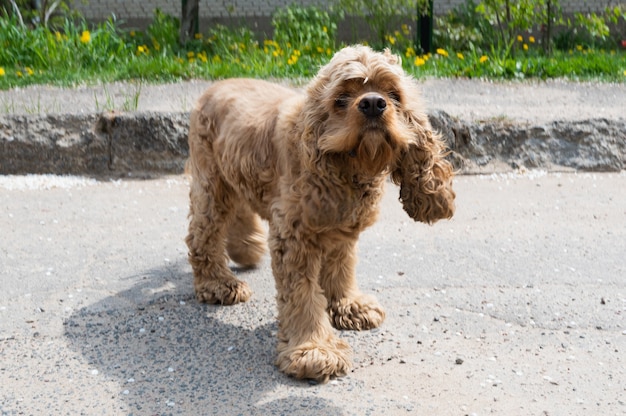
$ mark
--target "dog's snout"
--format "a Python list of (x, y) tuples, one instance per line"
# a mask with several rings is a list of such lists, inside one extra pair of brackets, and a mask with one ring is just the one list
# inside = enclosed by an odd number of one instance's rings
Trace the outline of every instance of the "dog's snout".
[(385, 99), (381, 95), (372, 93), (365, 96), (359, 101), (358, 108), (366, 117), (371, 118), (380, 116), (383, 113), (387, 106)]

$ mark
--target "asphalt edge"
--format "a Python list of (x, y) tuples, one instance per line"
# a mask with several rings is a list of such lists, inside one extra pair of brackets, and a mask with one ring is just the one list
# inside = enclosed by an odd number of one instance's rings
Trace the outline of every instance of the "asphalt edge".
[[(178, 174), (183, 172), (188, 153), (187, 137), (189, 124), (189, 113), (138, 112), (132, 113), (107, 112), (94, 114), (60, 114), (0, 115), (0, 174), (66, 174), (100, 176), (110, 176)], [(576, 121), (557, 121), (542, 124), (518, 123), (505, 119), (470, 122), (454, 118), (442, 111), (435, 110), (428, 113), (433, 127), (441, 133), (451, 150), (450, 158), (460, 174), (484, 174), (508, 171), (524, 168), (552, 171), (583, 171), (614, 172), (626, 169), (626, 120), (591, 119)]]

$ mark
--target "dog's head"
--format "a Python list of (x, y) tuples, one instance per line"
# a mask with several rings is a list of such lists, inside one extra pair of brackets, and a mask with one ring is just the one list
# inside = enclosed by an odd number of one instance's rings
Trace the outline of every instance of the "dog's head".
[(365, 46), (346, 47), (336, 53), (329, 63), (320, 70), (317, 76), (309, 85), (307, 91), (308, 99), (305, 112), (310, 118), (308, 125), (316, 127), (317, 145), (321, 153), (344, 153), (357, 160), (364, 173), (373, 175), (380, 174), (391, 167), (400, 151), (406, 147), (410, 133), (402, 119), (403, 100), (408, 99), (404, 86), (405, 75), (401, 67), (399, 58), (388, 51), (378, 53)]
[(416, 82), (404, 73), (400, 58), (387, 50), (383, 53), (376, 52), (365, 46), (352, 46), (338, 51), (327, 65), (322, 68), (307, 89), (307, 99), (303, 113), (306, 127), (315, 137), (317, 147), (322, 154), (334, 153), (347, 155), (363, 174), (372, 176), (390, 172), (394, 181), (401, 186), (400, 198), (407, 213), (415, 220), (431, 223), (438, 219), (451, 217), (454, 210), (454, 193), (451, 187), (453, 173), (452, 166), (444, 157), (445, 147), (439, 136), (433, 132), (427, 117), (423, 111)]

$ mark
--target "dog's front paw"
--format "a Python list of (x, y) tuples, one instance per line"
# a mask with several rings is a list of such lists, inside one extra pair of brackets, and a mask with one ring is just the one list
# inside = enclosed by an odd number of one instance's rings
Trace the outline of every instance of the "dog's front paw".
[(332, 301), (328, 308), (330, 318), (334, 327), (338, 329), (361, 330), (367, 330), (375, 328), (381, 325), (385, 318), (385, 313), (383, 309), (374, 297), (366, 295), (359, 295), (358, 297), (352, 298), (343, 298), (337, 301)]
[(252, 292), (246, 282), (233, 278), (225, 281), (219, 280), (210, 280), (194, 282), (194, 286), (197, 300), (205, 303), (216, 304), (231, 305), (247, 301), (250, 297)]
[(326, 343), (321, 344), (317, 343), (309, 342), (293, 347), (289, 347), (286, 342), (279, 342), (276, 364), (281, 371), (290, 376), (300, 379), (311, 379), (325, 384), (332, 377), (338, 377), (346, 375), (351, 368), (351, 349), (345, 341), (333, 337)]

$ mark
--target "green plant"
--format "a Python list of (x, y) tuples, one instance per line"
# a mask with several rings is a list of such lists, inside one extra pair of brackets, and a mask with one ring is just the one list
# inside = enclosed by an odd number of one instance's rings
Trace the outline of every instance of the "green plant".
[(412, 19), (416, 17), (418, 9), (423, 11), (427, 6), (427, 0), (339, 0), (340, 7), (348, 14), (362, 17), (372, 29), (376, 35), (378, 46), (381, 47), (388, 44), (386, 37), (391, 25), (395, 24), (401, 18), (405, 19), (408, 17)]
[(295, 5), (279, 9), (274, 15), (272, 19), (272, 25), (274, 29), (274, 41), (281, 45), (290, 45), (301, 50), (316, 51), (320, 49), (325, 51), (329, 48), (334, 48), (334, 41), (336, 36), (337, 26), (336, 21), (338, 16), (334, 15), (315, 6), (303, 7)]
[(447, 45), (452, 46), (457, 50), (463, 51), (489, 49), (489, 45), (495, 42), (496, 36), (494, 28), (490, 22), (483, 13), (478, 13), (476, 4), (473, 0), (468, 0), (445, 15), (435, 18), (434, 41), (435, 45), (446, 47)]

